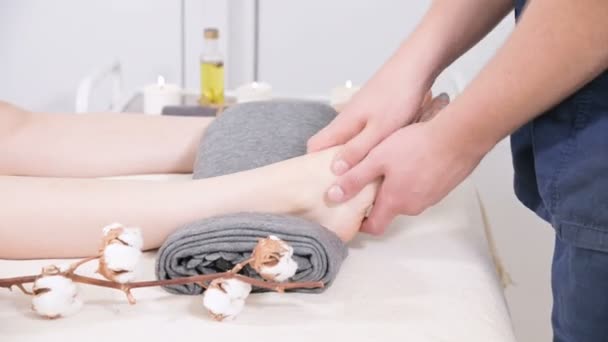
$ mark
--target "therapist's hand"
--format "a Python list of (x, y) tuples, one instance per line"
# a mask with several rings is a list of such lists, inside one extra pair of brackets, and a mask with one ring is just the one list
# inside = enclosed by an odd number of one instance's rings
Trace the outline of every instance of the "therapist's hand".
[(387, 138), (376, 147), (358, 164), (339, 178), (328, 193), (329, 200), (336, 202), (343, 202), (354, 196), (367, 184), (380, 177), (384, 177), (371, 212), (362, 226), (361, 231), (374, 234), (381, 234), (397, 214), (416, 215), (438, 202), (471, 173), (485, 153), (471, 143), (470, 132), (459, 133), (441, 128), (432, 121), (416, 123), (400, 129)]
[(319, 132), (308, 141), (308, 152), (314, 152), (338, 145), (345, 145), (332, 164), (332, 171), (337, 175), (342, 174), (358, 163), (367, 155), (369, 151), (389, 135), (405, 125), (415, 121), (419, 114), (419, 110), (430, 87), (413, 74), (399, 70), (400, 66), (389, 63), (382, 68), (349, 102), (341, 112), (329, 125)]

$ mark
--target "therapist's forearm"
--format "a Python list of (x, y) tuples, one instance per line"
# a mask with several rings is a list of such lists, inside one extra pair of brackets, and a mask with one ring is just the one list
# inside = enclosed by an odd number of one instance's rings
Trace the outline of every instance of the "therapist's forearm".
[(430, 86), (436, 77), (446, 67), (468, 50), (492, 30), (513, 8), (513, 0), (435, 0), (414, 32), (409, 36), (385, 65), (393, 71), (406, 75), (412, 75), (426, 83)]
[(434, 123), (443, 132), (456, 135), (456, 139), (463, 141), (483, 154), (499, 141), (522, 125), (576, 91), (608, 68), (608, 26), (605, 21), (608, 16), (608, 2), (601, 0), (537, 0), (531, 1), (519, 24), (504, 46), (456, 101), (437, 117)]

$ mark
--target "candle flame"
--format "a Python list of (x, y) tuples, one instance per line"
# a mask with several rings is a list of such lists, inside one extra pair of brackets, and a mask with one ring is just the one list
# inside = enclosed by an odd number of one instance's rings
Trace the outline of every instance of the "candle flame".
[(351, 80), (347, 80), (345, 84), (346, 88), (352, 88), (353, 86), (352, 82)]
[(161, 75), (160, 74), (157, 78), (157, 85), (161, 88), (163, 88), (165, 85), (165, 78)]

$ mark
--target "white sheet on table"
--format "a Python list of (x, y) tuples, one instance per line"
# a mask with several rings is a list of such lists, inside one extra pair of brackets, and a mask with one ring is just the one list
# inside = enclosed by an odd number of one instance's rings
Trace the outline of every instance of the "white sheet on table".
[[(29, 309), (29, 299), (17, 291), (0, 291), (0, 341), (127, 341), (177, 341), (193, 339), (207, 341), (263, 341), (287, 338), (282, 341), (309, 341), (337, 339), (345, 341), (515, 341), (501, 286), (488, 250), (477, 200), (471, 184), (465, 182), (440, 204), (416, 218), (399, 217), (391, 226), (389, 233), (380, 238), (361, 236), (352, 242), (349, 256), (333, 286), (324, 293), (318, 295), (269, 293), (251, 296), (244, 311), (233, 323), (218, 323), (210, 320), (203, 309), (201, 297), (187, 297), (170, 295), (157, 288), (133, 291), (139, 303), (129, 307), (121, 292), (81, 285), (85, 307), (78, 315), (66, 319), (51, 321), (37, 318)], [(49, 260), (17, 261), (0, 260), (0, 278), (35, 273), (43, 266), (54, 262)], [(153, 253), (146, 253), (143, 278), (153, 278)], [(92, 274), (95, 265), (88, 265), (82, 272)]]

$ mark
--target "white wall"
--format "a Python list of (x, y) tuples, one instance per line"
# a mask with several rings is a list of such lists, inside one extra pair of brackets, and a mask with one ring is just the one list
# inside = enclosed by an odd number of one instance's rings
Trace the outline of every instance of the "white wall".
[[(180, 20), (179, 1), (117, 0), (96, 1), (92, 0), (4, 0), (0, 4), (0, 98), (36, 110), (59, 111), (73, 111), (76, 87), (81, 78), (94, 69), (119, 58), (123, 65), (126, 89), (131, 89), (154, 80), (158, 74), (163, 74), (169, 81), (178, 82), (180, 75)], [(103, 100), (96, 103), (99, 110)]]
[(289, 95), (328, 95), (331, 88), (349, 79), (356, 84), (361, 84), (372, 75), (375, 70), (393, 51), (399, 43), (414, 27), (416, 22), (407, 18), (417, 18), (423, 14), (427, 5), (426, 1), (379, 1), (357, 0), (326, 1), (318, 0), (294, 2), (277, 0), (260, 0), (260, 78), (270, 83), (282, 93)]
[[(360, 84), (370, 77), (373, 73), (415, 26), (431, 1), (367, 0), (337, 0), (331, 1), (315, 0), (301, 1), (261, 0), (260, 61), (260, 78), (271, 83), (281, 95), (314, 96), (326, 96), (330, 88), (349, 79)], [(486, 158), (473, 175), (486, 207), (502, 257), (516, 284), (505, 291), (519, 341), (547, 341), (551, 339), (549, 319), (551, 300), (549, 281), (549, 270), (553, 234), (548, 226), (517, 202), (512, 189), (513, 172), (508, 141), (503, 141)], [(450, 67), (451, 73), (457, 73), (464, 83), (469, 81), (492, 55), (513, 29), (514, 19), (510, 17), (505, 20), (483, 41)]]

